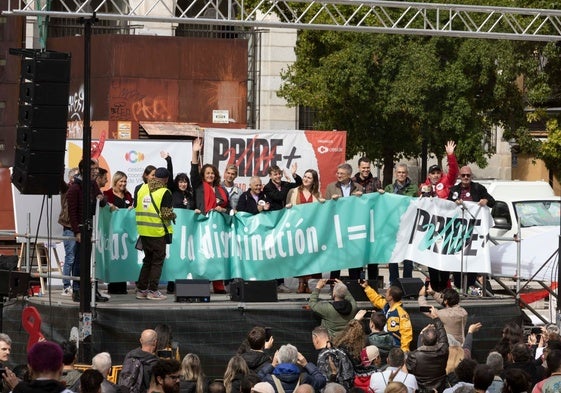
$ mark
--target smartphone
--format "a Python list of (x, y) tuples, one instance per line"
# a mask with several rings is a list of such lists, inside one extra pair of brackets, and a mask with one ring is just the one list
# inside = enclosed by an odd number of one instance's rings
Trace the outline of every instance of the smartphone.
[(336, 280), (335, 282), (335, 279), (328, 279), (326, 282), (326, 284), (333, 285), (331, 284), (335, 284)]
[(419, 308), (420, 312), (429, 313), (431, 312), (431, 306), (420, 306)]
[(425, 284), (425, 289), (427, 289), (427, 291), (430, 284), (430, 281), (429, 280), (425, 280), (424, 286)]
[(532, 327), (531, 329), (531, 333), (533, 334), (540, 335), (542, 333), (542, 329), (539, 327)]
[(271, 338), (272, 334), (272, 328), (270, 327), (265, 327), (265, 329), (266, 341), (267, 341)]

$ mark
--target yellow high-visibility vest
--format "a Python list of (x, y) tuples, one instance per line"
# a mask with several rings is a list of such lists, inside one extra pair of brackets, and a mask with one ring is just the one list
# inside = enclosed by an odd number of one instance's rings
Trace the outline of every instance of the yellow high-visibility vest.
[[(136, 213), (137, 230), (139, 235), (150, 237), (163, 237), (165, 234), (164, 225), (151, 200), (148, 184), (142, 185), (137, 194)], [(152, 192), (152, 197), (156, 206), (161, 207), (161, 202), (165, 193), (170, 191), (167, 188), (163, 187)], [(166, 225), (169, 233), (174, 233), (169, 221), (168, 221)]]

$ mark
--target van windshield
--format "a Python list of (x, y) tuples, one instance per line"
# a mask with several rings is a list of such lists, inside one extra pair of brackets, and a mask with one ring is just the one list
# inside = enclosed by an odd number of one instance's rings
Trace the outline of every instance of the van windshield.
[(560, 226), (560, 202), (548, 200), (549, 201), (529, 201), (515, 202), (513, 203), (516, 215), (520, 221), (521, 227), (542, 226)]

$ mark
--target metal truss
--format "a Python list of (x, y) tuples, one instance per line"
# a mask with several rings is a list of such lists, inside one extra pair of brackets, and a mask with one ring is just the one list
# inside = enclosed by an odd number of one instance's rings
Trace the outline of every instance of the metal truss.
[(541, 41), (561, 41), (561, 11), (555, 10), (465, 5), (420, 3), (391, 1), (323, 0), (256, 0), (250, 7), (241, 0), (194, 0), (190, 1), (174, 0), (9, 0), (6, 15), (68, 17), (89, 17), (95, 12), (97, 19), (117, 20), (135, 22), (160, 22), (213, 25), (226, 25), (242, 27), (309, 29), (380, 33), (518, 40)]

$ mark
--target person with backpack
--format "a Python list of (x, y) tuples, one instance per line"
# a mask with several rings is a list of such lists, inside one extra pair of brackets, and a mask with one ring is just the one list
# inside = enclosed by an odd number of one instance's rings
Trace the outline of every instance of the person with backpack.
[(305, 357), (299, 352), (296, 347), (290, 344), (287, 344), (280, 347), (278, 351), (274, 355), (272, 363), (268, 363), (259, 370), (258, 375), (261, 381), (270, 383), (274, 388), (276, 393), (293, 393), (296, 388), (302, 384), (308, 384), (312, 385), (315, 391), (320, 391), (326, 384), (326, 379), (314, 364), (307, 361)]
[(159, 360), (155, 353), (157, 345), (157, 334), (155, 330), (147, 329), (142, 332), (140, 339), (141, 346), (127, 353), (123, 362), (123, 368), (119, 375), (118, 385), (128, 389), (128, 393), (146, 393), (150, 385), (152, 367)]
[(324, 376), (328, 382), (335, 382), (343, 386), (348, 390), (353, 386), (353, 382), (355, 375), (353, 364), (344, 351), (333, 346), (330, 340), (328, 332), (326, 328), (322, 326), (317, 326), (312, 332), (312, 341), (315, 349), (320, 351), (318, 355), (317, 367)]

